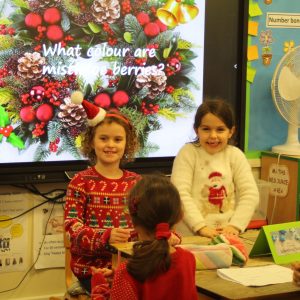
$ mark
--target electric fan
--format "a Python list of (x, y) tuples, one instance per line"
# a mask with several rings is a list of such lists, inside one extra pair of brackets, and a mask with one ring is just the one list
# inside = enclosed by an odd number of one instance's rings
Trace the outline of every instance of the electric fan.
[(288, 132), (285, 144), (279, 145), (272, 147), (272, 151), (280, 154), (293, 155), (300, 155), (300, 147), (298, 135), (298, 129), (300, 126), (300, 46), (297, 46), (285, 54), (280, 61), (277, 66), (274, 73), (271, 84), (272, 97), (276, 107), (281, 116), (288, 122)]

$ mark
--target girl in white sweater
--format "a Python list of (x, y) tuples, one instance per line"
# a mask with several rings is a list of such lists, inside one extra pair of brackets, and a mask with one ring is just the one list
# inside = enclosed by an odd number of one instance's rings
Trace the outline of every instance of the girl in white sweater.
[(184, 235), (191, 235), (196, 234), (211, 238), (221, 233), (237, 235), (246, 228), (259, 201), (259, 195), (257, 186), (253, 176), (251, 168), (243, 152), (236, 147), (228, 144), (235, 131), (233, 111), (227, 102), (221, 99), (207, 99), (200, 105), (196, 113), (193, 127), (197, 136), (196, 140), (183, 146), (174, 161), (171, 180), (179, 190), (184, 209), (184, 220), (176, 227), (176, 231)]

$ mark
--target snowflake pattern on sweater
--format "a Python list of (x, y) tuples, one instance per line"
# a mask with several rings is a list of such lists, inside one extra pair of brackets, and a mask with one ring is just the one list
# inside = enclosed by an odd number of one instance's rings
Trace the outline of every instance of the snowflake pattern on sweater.
[(135, 184), (140, 177), (138, 174), (123, 169), (123, 176), (118, 179), (108, 179), (99, 174), (93, 166), (76, 174), (69, 184), (67, 189), (65, 215), (65, 230), (71, 242), (71, 268), (74, 274), (79, 278), (86, 278), (90, 276), (90, 267), (93, 266), (102, 268), (111, 266), (111, 254), (105, 247), (109, 239), (111, 230), (113, 228), (119, 227), (124, 228), (133, 228), (127, 208), (127, 200), (126, 196), (128, 192)]

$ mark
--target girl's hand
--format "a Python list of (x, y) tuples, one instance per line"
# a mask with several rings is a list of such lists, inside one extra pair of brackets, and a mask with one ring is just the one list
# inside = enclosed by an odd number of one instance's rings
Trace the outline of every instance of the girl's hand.
[(236, 227), (229, 225), (228, 225), (224, 227), (220, 233), (229, 234), (227, 235), (233, 234), (231, 235), (236, 235), (238, 236), (240, 232)]
[(105, 276), (103, 277), (109, 277), (113, 275), (114, 271), (110, 269), (106, 268), (97, 268), (93, 266), (91, 268), (92, 275), (99, 273), (101, 273)]
[(296, 262), (292, 264), (293, 276), (293, 281), (296, 285), (300, 286), (300, 262)]
[(110, 237), (109, 239), (109, 243), (123, 243), (127, 242), (130, 237), (130, 233), (132, 230), (132, 229), (114, 228), (111, 231)]
[(216, 229), (211, 227), (206, 226), (202, 228), (198, 231), (198, 233), (199, 235), (205, 237), (212, 238), (219, 235), (219, 233)]
[(168, 240), (169, 245), (171, 246), (175, 246), (180, 244), (181, 242), (181, 238), (176, 234), (172, 232), (171, 231), (171, 235), (169, 239)]

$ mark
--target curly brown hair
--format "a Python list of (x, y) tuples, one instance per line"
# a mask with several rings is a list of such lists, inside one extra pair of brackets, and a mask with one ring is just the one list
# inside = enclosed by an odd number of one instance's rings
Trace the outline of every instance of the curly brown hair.
[(93, 139), (97, 128), (98, 127), (104, 124), (116, 123), (120, 125), (125, 129), (126, 135), (126, 144), (124, 154), (121, 160), (121, 164), (123, 164), (134, 160), (135, 154), (139, 148), (138, 138), (135, 130), (130, 120), (123, 114), (119, 111), (115, 110), (110, 110), (106, 112), (106, 117), (100, 123), (93, 127), (88, 127), (83, 136), (81, 148), (81, 152), (83, 156), (87, 157), (92, 165), (96, 164), (97, 159), (95, 151), (92, 146)]

